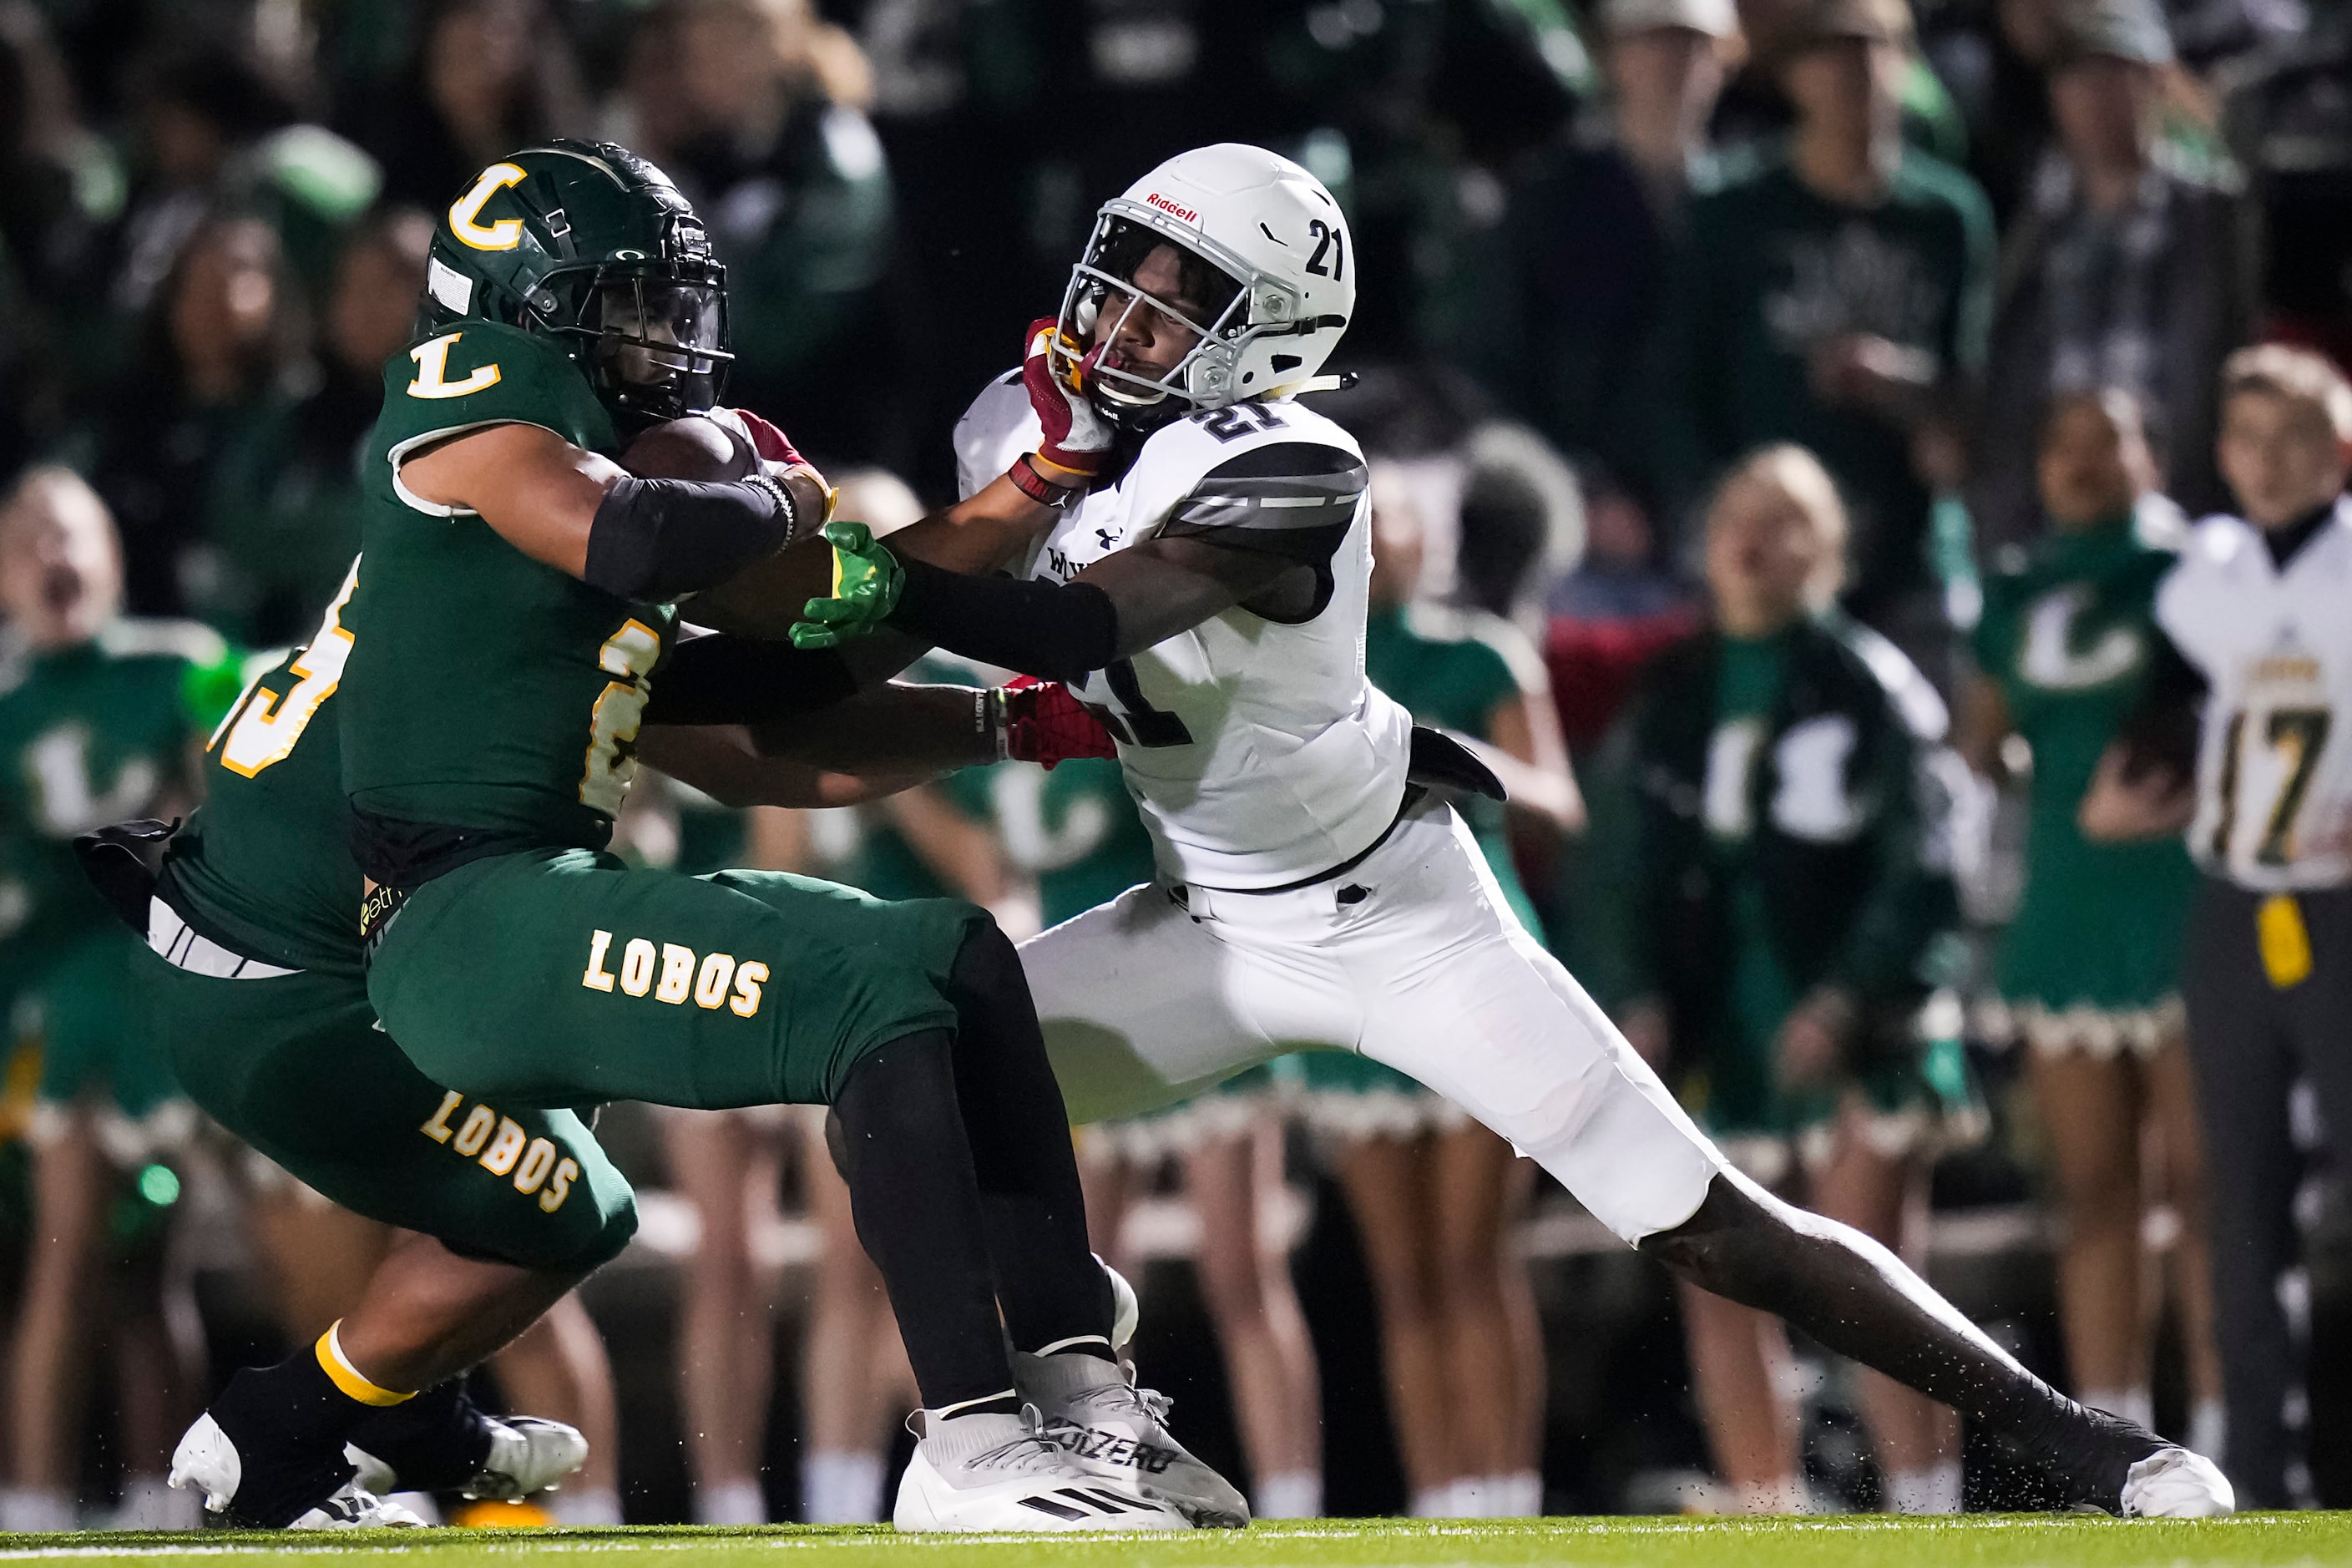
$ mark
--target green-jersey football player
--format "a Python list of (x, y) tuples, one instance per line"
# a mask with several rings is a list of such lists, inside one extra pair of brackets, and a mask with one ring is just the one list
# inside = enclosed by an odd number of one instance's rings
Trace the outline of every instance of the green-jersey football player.
[[(1096, 1467), (1038, 1436), (1021, 1413), (1034, 1403), (1054, 1428), (1160, 1427), (1113, 1360), (1111, 1287), (1088, 1250), (1065, 1112), (1013, 946), (978, 908), (945, 899), (893, 904), (785, 873), (730, 872), (700, 878), (630, 868), (605, 850), (656, 672), (710, 700), (698, 718), (764, 721), (854, 687), (854, 668), (724, 637), (673, 648), (682, 598), (710, 626), (780, 627), (830, 568), (821, 544), (796, 575), (787, 547), (824, 518), (823, 480), (786, 451), (737, 479), (638, 479), (605, 455), (651, 424), (711, 409), (728, 364), (724, 274), (693, 211), (664, 174), (619, 146), (565, 142), (524, 151), (483, 171), (440, 215), (418, 341), (387, 365), (384, 407), (363, 455), (362, 563), (341, 621), (350, 638), (337, 699), (341, 771), (364, 887), (368, 991), (379, 1020), (424, 1075), (476, 1102), (551, 1109), (623, 1098), (709, 1109), (795, 1100), (830, 1103), (860, 1234), (887, 1286), (927, 1411), (896, 1516), (911, 1529), (1183, 1528), (1172, 1494), (1202, 1518), (1246, 1519), (1237, 1493), (1163, 1436), (1148, 1468)], [(232, 1383), (212, 1407), (215, 1447), (236, 1457), (286, 1431), (289, 1404), (350, 1420), (450, 1371), (446, 1325), (412, 1338), (389, 1316), (378, 1339), (347, 1321), (339, 1344)], [(1001, 560), (1049, 510), (1008, 480), (907, 532), (971, 567)]]

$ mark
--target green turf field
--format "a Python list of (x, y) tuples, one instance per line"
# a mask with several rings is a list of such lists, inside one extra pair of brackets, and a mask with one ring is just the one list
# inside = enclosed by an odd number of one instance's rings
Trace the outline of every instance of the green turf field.
[(0, 1563), (39, 1560), (101, 1563), (168, 1563), (191, 1558), (267, 1557), (272, 1563), (395, 1564), (402, 1568), (461, 1568), (562, 1561), (583, 1553), (731, 1568), (778, 1563), (795, 1568), (874, 1568), (904, 1563), (932, 1568), (1328, 1568), (1548, 1564), (1699, 1568), (2184, 1568), (2188, 1565), (2352, 1565), (2352, 1513), (2263, 1516), (2189, 1524), (1999, 1515), (1924, 1522), (1877, 1517), (1757, 1521), (1671, 1519), (1571, 1519), (1505, 1522), (1391, 1521), (1311, 1521), (1176, 1536), (903, 1537), (887, 1529), (435, 1531), (357, 1532), (326, 1538), (226, 1534), (129, 1537), (84, 1534), (0, 1537)]

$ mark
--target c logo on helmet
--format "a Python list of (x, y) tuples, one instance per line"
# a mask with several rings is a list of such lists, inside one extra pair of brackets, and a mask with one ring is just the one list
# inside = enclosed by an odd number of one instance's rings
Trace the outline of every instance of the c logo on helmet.
[(485, 226), (477, 220), (483, 206), (497, 191), (518, 184), (527, 177), (526, 171), (510, 163), (502, 163), (487, 167), (471, 188), (452, 205), (447, 214), (450, 229), (458, 240), (478, 250), (497, 251), (514, 248), (521, 238), (522, 224), (519, 218), (505, 217)]

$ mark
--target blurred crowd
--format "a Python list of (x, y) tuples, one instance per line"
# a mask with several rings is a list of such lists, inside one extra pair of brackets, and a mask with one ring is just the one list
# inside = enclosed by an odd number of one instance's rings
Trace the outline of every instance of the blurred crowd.
[[(2178, 837), (2084, 812), (2157, 674), (2154, 596), (2190, 519), (2221, 510), (2288, 530), (2344, 488), (2352, 347), (2352, 21), (2322, 0), (0, 0), (0, 603), (12, 635), (47, 616), (46, 552), (72, 554), (99, 601), (83, 641), (142, 634), (190, 651), (188, 713), (156, 731), (199, 746), (244, 655), (300, 639), (356, 550), (360, 447), (411, 326), (436, 214), (487, 162), (541, 136), (598, 135), (644, 152), (694, 200), (729, 270), (734, 402), (782, 424), (878, 531), (954, 499), (950, 425), (1059, 296), (1098, 203), (1167, 154), (1216, 139), (1262, 142), (1313, 169), (1349, 210), (1361, 303), (1334, 366), (1361, 378), (1318, 401), (1374, 458), (1371, 679), (1509, 767), (1515, 802), (1472, 822), (1507, 899), (1750, 1175), (1895, 1247), (2062, 1387), (2221, 1456), (2245, 1506), (2352, 1502), (2352, 1377), (2321, 1331), (2352, 1310), (2326, 1113), (2348, 1017), (2250, 1063), (2212, 1055), (2194, 984), (2200, 874)], [(1264, 1513), (1953, 1508), (2001, 1501), (2002, 1460), (1943, 1410), (1612, 1249), (1528, 1161), (1412, 1083), (1355, 1058), (1294, 1057), (1177, 1111), (1080, 1134), (1097, 1248), (1145, 1288), (1144, 1375), (1186, 1392)], [(47, 885), (0, 886), (0, 989), (16, 1003), (0, 1104), (0, 1530), (190, 1521), (158, 1472), (211, 1379), (331, 1321), (390, 1239), (197, 1126), (170, 1089), (76, 1079), (60, 1041), (113, 1026), (46, 963)], [(606, 1138), (655, 1200), (633, 1252), (485, 1371), (496, 1399), (582, 1426), (598, 1458), (545, 1511), (568, 1521), (877, 1518), (910, 1392), (888, 1312), (810, 1120), (617, 1108)], [(980, 769), (866, 808), (743, 812), (650, 780), (622, 819), (621, 846), (648, 865), (803, 869), (893, 898), (955, 891), (1034, 931), (1151, 875), (1150, 847), (1113, 763)], [(131, 764), (59, 726), (18, 636), (0, 673), (0, 838), (17, 844), (188, 805), (180, 768)]]

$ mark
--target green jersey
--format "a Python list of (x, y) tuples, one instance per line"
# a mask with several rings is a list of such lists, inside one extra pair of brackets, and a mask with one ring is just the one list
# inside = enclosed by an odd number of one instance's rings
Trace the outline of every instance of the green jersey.
[(2148, 668), (2154, 592), (2176, 561), (2179, 520), (2151, 511), (2079, 531), (2052, 532), (1989, 577), (1974, 646), (1979, 668), (2000, 687), (2012, 723), (2032, 754), (2024, 900), (2004, 942), (1999, 977), (2003, 995), (2058, 1007), (2083, 1003), (2106, 1009), (2144, 1007), (2168, 993), (2194, 870), (2179, 839), (2103, 846), (2083, 838), (2075, 816), (2105, 748), (2141, 695)]
[(672, 606), (627, 603), (526, 556), (470, 511), (423, 502), (401, 486), (396, 466), (408, 454), (450, 434), (501, 422), (537, 425), (585, 449), (610, 449), (613, 425), (585, 379), (555, 345), (502, 324), (471, 322), (425, 341), (387, 363), (383, 410), (368, 442), (363, 477), (363, 566), (343, 622), (353, 636), (340, 719), (344, 785), (356, 810), (402, 821), (488, 831), (520, 845), (602, 847), (635, 769), (634, 742), (651, 678), (676, 617)]
[[(1367, 616), (1365, 670), (1370, 682), (1402, 704), (1417, 721), (1486, 740), (1495, 707), (1515, 695), (1545, 692), (1547, 680), (1538, 657), (1509, 624), (1491, 616), (1430, 605), (1377, 607)], [(1502, 805), (1481, 798), (1458, 804), (1513, 909), (1528, 931), (1540, 937), (1543, 928), (1519, 880), (1504, 834)]]
[(0, 734), (7, 737), (8, 763), (0, 772), (0, 850), (22, 895), (26, 936), (46, 952), (113, 923), (114, 917), (86, 882), (70, 843), (73, 837), (119, 821), (154, 815), (186, 778), (192, 740), (201, 736), (223, 706), (219, 691), (235, 692), (235, 666), (218, 635), (193, 623), (124, 620), (110, 623), (89, 642), (68, 648), (26, 653), (0, 679)]
[(287, 655), (257, 679), (208, 745), (204, 771), (205, 803), (168, 846), (161, 886), (167, 901), (203, 933), (236, 951), (285, 967), (355, 976), (361, 973), (359, 915), (362, 879), (352, 856), (350, 812), (342, 789), (334, 696), (352, 645), (341, 622), (360, 567), (355, 563), (308, 647)]
[(1112, 899), (1131, 887), (1154, 879), (1156, 870), (1150, 837), (1119, 763), (1113, 759), (1082, 758), (1064, 762), (1050, 771), (1031, 765), (1009, 766), (991, 771), (994, 808), (1011, 859), (1036, 879), (1042, 923), (1050, 928)]

